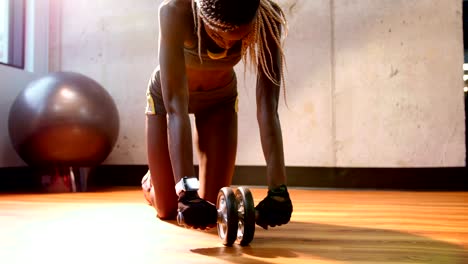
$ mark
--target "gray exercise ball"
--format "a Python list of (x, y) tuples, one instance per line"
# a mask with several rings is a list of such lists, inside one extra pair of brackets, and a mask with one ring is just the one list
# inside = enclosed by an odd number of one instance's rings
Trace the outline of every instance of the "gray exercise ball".
[(114, 148), (119, 132), (119, 113), (112, 97), (101, 85), (87, 76), (73, 72), (55, 72), (33, 81), (18, 94), (10, 109), (8, 124), (10, 139), (14, 148), (20, 157), (29, 165), (42, 167), (57, 166), (93, 167), (103, 162)]

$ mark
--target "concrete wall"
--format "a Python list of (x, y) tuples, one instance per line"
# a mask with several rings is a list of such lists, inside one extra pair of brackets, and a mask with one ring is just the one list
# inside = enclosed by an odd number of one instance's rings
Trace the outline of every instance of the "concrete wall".
[[(287, 166), (363, 167), (448, 167), (465, 165), (465, 132), (463, 94), (463, 79), (462, 6), (460, 0), (315, 0), (278, 0), (289, 20), (289, 33), (285, 46), (287, 61), (286, 83), (287, 107), (283, 97), (280, 109)], [(114, 98), (121, 114), (121, 133), (116, 147), (107, 160), (106, 164), (146, 164), (146, 152), (144, 134), (144, 120), (145, 90), (149, 75), (157, 63), (157, 6), (162, 1), (144, 0), (134, 1), (126, 0), (74, 1), (52, 1), (50, 57), (51, 70), (77, 71), (92, 77), (106, 87)], [(264, 165), (260, 144), (255, 114), (255, 90), (252, 75), (244, 75), (242, 66), (237, 66), (240, 97), (238, 165)]]
[(335, 74), (334, 97), (336, 117), (336, 137), (337, 165), (364, 166), (368, 165), (405, 167), (410, 166), (452, 166), (463, 165), (465, 161), (464, 126), (464, 107), (462, 85), (463, 44), (461, 1), (438, 0), (434, 1), (401, 0), (391, 1), (335, 1), (334, 15), (335, 27), (334, 33), (335, 49), (334, 70)]

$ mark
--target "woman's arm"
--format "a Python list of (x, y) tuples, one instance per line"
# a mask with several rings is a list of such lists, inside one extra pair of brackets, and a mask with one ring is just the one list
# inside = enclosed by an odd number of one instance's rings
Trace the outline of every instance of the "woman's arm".
[(190, 24), (186, 13), (191, 14), (180, 1), (167, 1), (160, 6), (159, 11), (159, 57), (161, 81), (163, 98), (168, 116), (168, 138), (169, 152), (174, 175), (175, 183), (185, 176), (194, 176), (192, 141), (191, 127), (188, 112), (188, 102), (189, 98), (183, 46), (187, 30)]
[(270, 189), (274, 189), (286, 183), (287, 178), (286, 176), (282, 135), (280, 122), (278, 114), (278, 106), (281, 77), (281, 67), (282, 63), (279, 49), (269, 31), (267, 31), (266, 40), (266, 44), (271, 52), (273, 64), (271, 65), (266, 48), (264, 46), (270, 72), (274, 73), (277, 83), (272, 82), (265, 74), (259, 64), (258, 69), (258, 74), (256, 94), (257, 108), (257, 119), (259, 124), (261, 143), (267, 167), (267, 182)]

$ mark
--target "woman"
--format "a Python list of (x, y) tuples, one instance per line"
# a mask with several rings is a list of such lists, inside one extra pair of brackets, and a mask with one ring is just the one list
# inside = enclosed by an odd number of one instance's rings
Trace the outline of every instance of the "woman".
[[(215, 226), (217, 219), (215, 203), (219, 189), (230, 185), (234, 169), (237, 144), (237, 88), (236, 77), (233, 67), (243, 58), (246, 63), (250, 61), (258, 73), (257, 84), (257, 117), (260, 129), (261, 142), (267, 166), (267, 182), (269, 189), (266, 198), (256, 206), (258, 214), (256, 223), (264, 228), (285, 224), (291, 219), (292, 205), (287, 189), (281, 130), (277, 109), (282, 72), (281, 26), (285, 24), (283, 13), (276, 4), (268, 0), (166, 0), (159, 6), (159, 67), (154, 71), (148, 87), (147, 124), (147, 142), (150, 173), (141, 181), (148, 201), (156, 208), (158, 217), (162, 219), (174, 219), (178, 211), (182, 213), (186, 224), (191, 227), (203, 229)], [(189, 114), (195, 114), (195, 140), (199, 163), (199, 183), (194, 170), (191, 127)]]

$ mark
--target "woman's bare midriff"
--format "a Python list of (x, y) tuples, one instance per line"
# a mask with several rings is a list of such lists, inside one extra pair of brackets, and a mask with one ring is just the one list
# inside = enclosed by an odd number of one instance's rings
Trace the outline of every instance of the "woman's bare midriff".
[(186, 68), (186, 73), (188, 82), (188, 86), (190, 91), (207, 91), (223, 87), (229, 84), (232, 80), (235, 74), (233, 68), (229, 68), (217, 70), (208, 70), (204, 69), (202, 70), (190, 68)]

